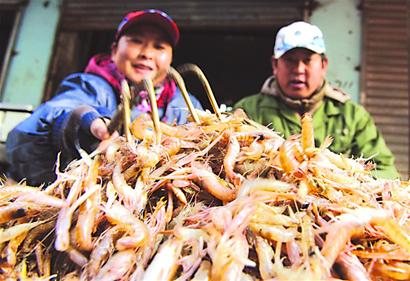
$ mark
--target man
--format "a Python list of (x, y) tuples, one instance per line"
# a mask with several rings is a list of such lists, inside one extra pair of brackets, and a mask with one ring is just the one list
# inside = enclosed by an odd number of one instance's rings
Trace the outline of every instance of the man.
[(375, 176), (385, 178), (398, 178), (399, 175), (394, 165), (394, 157), (386, 145), (371, 116), (363, 107), (353, 102), (348, 95), (330, 86), (325, 78), (328, 62), (325, 52), (325, 44), (321, 30), (316, 26), (300, 21), (291, 24), (280, 29), (276, 37), (272, 62), (273, 76), (266, 80), (259, 94), (246, 97), (236, 103), (233, 108), (242, 108), (250, 118), (262, 124), (271, 126), (274, 130), (283, 134), (285, 138), (301, 132), (300, 117), (307, 112), (313, 114), (313, 121), (316, 147), (320, 145), (324, 140), (326, 136), (331, 136), (335, 139), (330, 147), (332, 151), (350, 156), (370, 158), (376, 165)]
[[(54, 171), (58, 153), (61, 152), (61, 167), (65, 166), (69, 161), (78, 156), (74, 143), (80, 143), (82, 148), (91, 151), (96, 142), (107, 139), (110, 135), (106, 123), (112, 116), (120, 102), (122, 80), (126, 79), (130, 85), (139, 85), (144, 78), (150, 78), (153, 82), (155, 88), (160, 119), (165, 122), (181, 124), (186, 122), (189, 112), (180, 91), (172, 79), (168, 79), (168, 71), (172, 62), (173, 49), (178, 42), (180, 34), (176, 23), (164, 12), (156, 10), (134, 11), (126, 15), (119, 25), (112, 46), (110, 55), (101, 54), (92, 57), (84, 72), (71, 74), (62, 81), (55, 97), (38, 107), (32, 115), (14, 128), (8, 135), (6, 146), (8, 159), (10, 164), (9, 177), (17, 181), (26, 179), (29, 185), (38, 185), (51, 182), (56, 178)], [(131, 114), (133, 118), (143, 113), (150, 111), (147, 94), (143, 91), (139, 93), (138, 102)], [(201, 105), (197, 99), (191, 96), (194, 107), (202, 109)]]

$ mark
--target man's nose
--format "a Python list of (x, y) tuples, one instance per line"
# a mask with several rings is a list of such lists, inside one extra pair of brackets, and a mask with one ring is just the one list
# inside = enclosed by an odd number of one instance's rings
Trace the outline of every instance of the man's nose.
[(304, 61), (302, 60), (295, 60), (294, 65), (294, 69), (295, 71), (301, 73), (299, 72), (304, 72), (306, 68), (306, 65)]

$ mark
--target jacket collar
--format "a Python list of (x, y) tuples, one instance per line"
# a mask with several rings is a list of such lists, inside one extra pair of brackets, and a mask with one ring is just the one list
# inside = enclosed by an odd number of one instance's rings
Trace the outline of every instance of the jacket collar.
[[(341, 108), (334, 103), (329, 101), (332, 100), (338, 101), (343, 103), (351, 98), (347, 95), (337, 90), (336, 90), (325, 81), (325, 83), (321, 90), (321, 100), (316, 107), (311, 110), (313, 117), (313, 121), (314, 127), (319, 127), (323, 125), (323, 116), (332, 116), (341, 114)], [(288, 103), (284, 102), (279, 91), (281, 91), (277, 84), (274, 75), (265, 80), (261, 89), (261, 93), (264, 95), (273, 96), (279, 101), (271, 106), (279, 110), (280, 110), (281, 114), (289, 121), (298, 125), (300, 125), (300, 116)]]
[[(274, 76), (271, 76), (265, 80), (261, 89), (261, 94), (273, 96), (278, 98), (280, 102), (277, 106), (285, 116), (293, 116), (294, 110), (288, 103), (280, 103), (283, 101), (281, 96), (286, 95), (283, 93), (281, 93), (281, 89), (278, 85)], [(343, 103), (350, 99), (350, 96), (337, 89), (334, 89), (326, 80), (323, 86), (320, 91), (320, 95), (319, 96), (321, 101), (326, 101), (324, 100), (331, 99)], [(311, 112), (315, 113), (322, 110), (324, 114), (329, 115), (336, 115), (341, 113), (341, 109), (333, 103), (329, 102), (324, 103), (320, 102)]]
[(111, 59), (109, 55), (105, 54), (100, 54), (92, 57), (89, 62), (85, 70), (86, 73), (91, 73), (96, 74), (104, 78), (114, 89), (118, 94), (121, 93), (121, 81), (125, 79), (125, 77), (118, 69), (115, 64)]

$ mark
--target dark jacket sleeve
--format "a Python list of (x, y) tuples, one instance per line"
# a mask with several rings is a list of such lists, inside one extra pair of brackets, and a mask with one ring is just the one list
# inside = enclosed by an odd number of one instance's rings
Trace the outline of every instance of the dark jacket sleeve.
[(26, 178), (29, 185), (37, 185), (55, 178), (54, 171), (58, 153), (62, 152), (60, 164), (63, 168), (66, 162), (77, 153), (74, 140), (78, 137), (79, 143), (84, 146), (91, 145), (95, 140), (91, 135), (89, 129), (90, 125), (93, 120), (102, 116), (109, 117), (116, 108), (116, 98), (112, 88), (105, 80), (95, 75), (78, 73), (67, 77), (60, 85), (57, 95), (37, 108), (31, 116), (21, 122), (9, 133), (6, 143), (6, 151), (10, 167), (7, 175), (17, 181)]

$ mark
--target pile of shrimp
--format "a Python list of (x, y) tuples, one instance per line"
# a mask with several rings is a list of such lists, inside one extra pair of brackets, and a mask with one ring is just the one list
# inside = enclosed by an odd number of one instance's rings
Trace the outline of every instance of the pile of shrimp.
[(220, 121), (214, 114), (199, 111), (201, 122), (177, 126), (160, 123), (160, 134), (155, 130), (150, 115), (142, 115), (130, 125), (131, 138), (120, 136), (109, 140), (90, 155), (82, 151), (81, 158), (70, 163), (51, 185), (31, 188), (23, 183), (0, 186), (0, 274), (4, 280), (288, 280), (410, 280), (410, 188), (407, 181), (375, 179), (370, 173), (374, 167), (364, 159), (353, 159), (331, 152), (328, 148), (332, 139), (327, 139), (321, 147), (315, 147), (311, 116), (305, 115), (301, 121), (302, 133), (285, 139), (275, 132), (250, 120), (240, 112), (224, 114)]

